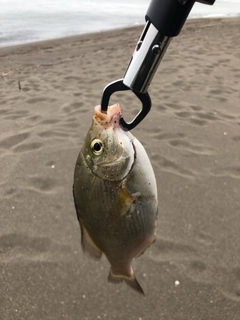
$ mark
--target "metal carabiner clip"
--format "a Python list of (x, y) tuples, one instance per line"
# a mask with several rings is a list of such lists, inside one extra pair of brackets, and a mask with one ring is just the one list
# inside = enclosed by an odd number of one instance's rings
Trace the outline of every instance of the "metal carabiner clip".
[(124, 131), (128, 131), (132, 129), (138, 125), (146, 116), (150, 110), (151, 108), (151, 99), (148, 93), (148, 92), (141, 93), (131, 89), (128, 87), (123, 83), (123, 79), (120, 79), (113, 82), (112, 82), (105, 87), (103, 91), (101, 103), (101, 112), (106, 113), (107, 113), (108, 106), (110, 97), (114, 92), (119, 91), (131, 90), (138, 98), (142, 103), (142, 108), (136, 116), (131, 122), (127, 122), (121, 117), (120, 121), (120, 125)]

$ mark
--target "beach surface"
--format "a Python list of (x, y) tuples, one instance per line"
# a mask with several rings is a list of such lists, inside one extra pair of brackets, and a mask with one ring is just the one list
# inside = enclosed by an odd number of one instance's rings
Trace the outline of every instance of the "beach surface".
[[(82, 253), (80, 242), (80, 232), (72, 197), (73, 173), (76, 159), (91, 123), (94, 105), (99, 105), (103, 88), (110, 82), (122, 77), (142, 30), (142, 26), (0, 49), (0, 173), (0, 318), (4, 320), (109, 319), (150, 320), (240, 320), (240, 76), (240, 18), (192, 20), (186, 23), (180, 35), (173, 39), (149, 89), (152, 100), (152, 111), (132, 132), (144, 145), (154, 168), (157, 181), (159, 198), (159, 215), (156, 243), (133, 263), (135, 273), (146, 294), (145, 299), (129, 288), (125, 283), (114, 285), (107, 282), (109, 264), (104, 257), (98, 262), (92, 261)], [(131, 92), (119, 93), (112, 95), (110, 104), (120, 103), (124, 118), (131, 121), (140, 108), (139, 102)]]

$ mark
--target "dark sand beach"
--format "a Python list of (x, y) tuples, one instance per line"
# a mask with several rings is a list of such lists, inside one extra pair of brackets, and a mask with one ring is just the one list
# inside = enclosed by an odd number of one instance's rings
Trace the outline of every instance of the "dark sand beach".
[[(54, 320), (58, 319), (85, 320), (101, 319), (170, 320), (240, 320), (240, 44), (240, 18), (192, 20), (186, 23), (180, 35), (172, 41), (150, 87), (153, 107), (147, 118), (132, 132), (145, 146), (156, 175), (159, 198), (159, 215), (156, 243), (133, 263), (135, 273), (146, 294), (145, 299), (129, 288), (125, 283), (114, 285), (107, 282), (109, 264), (104, 257), (100, 262), (91, 261), (83, 255), (80, 245), (80, 232), (72, 197), (73, 172), (77, 156), (91, 122), (94, 106), (99, 104), (104, 86), (110, 82), (122, 77), (143, 27), (130, 28), (0, 49), (0, 173), (0, 320)], [(125, 118), (131, 120), (140, 107), (138, 100), (129, 92), (113, 94), (110, 104), (120, 103)]]

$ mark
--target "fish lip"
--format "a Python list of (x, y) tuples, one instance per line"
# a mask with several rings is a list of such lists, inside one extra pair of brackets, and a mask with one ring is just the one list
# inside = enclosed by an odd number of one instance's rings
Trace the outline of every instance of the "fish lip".
[(114, 126), (119, 126), (120, 120), (121, 116), (122, 117), (121, 113), (121, 109), (119, 104), (114, 104), (116, 105), (109, 106), (106, 113), (101, 112), (101, 106), (99, 105), (94, 108), (94, 119), (99, 123), (103, 125), (105, 126), (103, 127), (108, 127), (109, 125), (114, 124)]

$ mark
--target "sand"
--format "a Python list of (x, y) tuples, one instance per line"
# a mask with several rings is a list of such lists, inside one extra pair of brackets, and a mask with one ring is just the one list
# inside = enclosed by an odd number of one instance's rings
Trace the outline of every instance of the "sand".
[[(80, 232), (72, 197), (73, 172), (77, 156), (91, 122), (94, 106), (100, 103), (102, 90), (108, 83), (122, 77), (143, 27), (131, 28), (0, 49), (1, 80), (0, 101), (0, 204), (0, 318), (4, 320), (94, 319), (179, 320), (197, 319), (240, 320), (240, 92), (240, 18), (229, 19), (195, 20), (186, 23), (180, 35), (172, 41), (152, 83), (149, 91), (152, 98), (152, 110), (145, 120), (131, 132), (144, 144), (151, 160), (157, 179), (159, 197), (159, 220), (157, 230), (157, 242), (142, 256), (134, 261), (133, 265), (136, 275), (146, 294), (146, 299), (133, 291), (125, 284), (114, 285), (107, 282), (109, 265), (105, 258), (98, 262), (91, 261), (83, 255), (80, 245)], [(139, 102), (131, 92), (113, 94), (111, 103), (120, 103), (125, 118), (130, 121), (140, 107)]]

